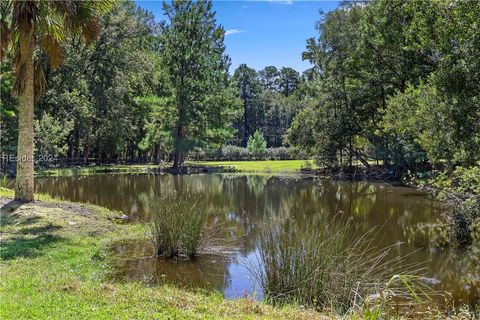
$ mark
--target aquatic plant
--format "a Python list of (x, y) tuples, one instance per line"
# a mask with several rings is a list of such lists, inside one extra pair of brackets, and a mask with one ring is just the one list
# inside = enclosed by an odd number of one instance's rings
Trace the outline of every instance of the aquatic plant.
[[(386, 291), (391, 292), (398, 281), (389, 281), (393, 274), (415, 274), (419, 265), (404, 266), (401, 258), (387, 258), (389, 248), (379, 251), (373, 242), (375, 230), (364, 232), (356, 232), (351, 222), (336, 218), (328, 222), (323, 215), (316, 215), (301, 220), (288, 219), (280, 222), (270, 221), (260, 227), (259, 260), (264, 269), (260, 272), (254, 272), (265, 294), (267, 301), (275, 303), (295, 303), (320, 310), (329, 309), (343, 314), (354, 308), (361, 308), (368, 298), (377, 295), (386, 295)], [(400, 280), (401, 284), (409, 283), (407, 276), (398, 276), (395, 280)]]
[(204, 245), (207, 238), (206, 229), (208, 215), (207, 204), (202, 195), (186, 191), (157, 194), (149, 198), (145, 208), (150, 220), (149, 225), (150, 236), (154, 244), (157, 256), (173, 257), (180, 256), (188, 258), (195, 256)]

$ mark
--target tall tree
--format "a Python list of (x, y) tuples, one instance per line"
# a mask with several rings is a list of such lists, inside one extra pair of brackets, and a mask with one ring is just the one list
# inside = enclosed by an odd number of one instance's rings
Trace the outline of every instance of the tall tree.
[(279, 81), (279, 88), (283, 93), (287, 98), (298, 86), (300, 82), (300, 73), (293, 69), (288, 67), (285, 67), (280, 70), (278, 83)]
[(237, 87), (239, 95), (243, 103), (243, 111), (242, 124), (237, 128), (240, 135), (241, 145), (245, 147), (247, 146), (247, 142), (249, 138), (261, 124), (262, 117), (261, 110), (259, 110), (258, 97), (261, 92), (261, 88), (257, 73), (254, 69), (250, 68), (245, 64), (242, 64), (235, 70), (233, 79)]
[(265, 90), (276, 91), (278, 90), (279, 82), (279, 73), (278, 69), (274, 66), (268, 66), (263, 69), (259, 71), (259, 78), (262, 85)]
[(185, 153), (201, 143), (217, 143), (225, 140), (233, 135), (233, 128), (230, 123), (237, 115), (238, 103), (229, 82), (228, 68), (230, 63), (229, 58), (225, 54), (224, 38), (225, 32), (223, 27), (217, 25), (211, 1), (174, 1), (170, 4), (165, 2), (164, 7), (166, 21), (161, 27), (161, 50), (162, 58), (170, 80), (176, 111), (176, 123), (173, 135), (174, 139), (174, 170), (183, 163)]
[[(11, 50), (15, 67), (15, 80), (14, 91), (19, 97), (17, 164), (17, 170), (15, 190), (15, 199), (26, 202), (33, 201), (34, 197), (34, 144), (33, 133), (34, 103), (45, 88), (45, 79), (41, 56), (46, 55), (53, 69), (62, 63), (62, 49), (61, 44), (66, 38), (68, 34), (78, 34), (87, 42), (94, 40), (100, 30), (100, 26), (98, 18), (101, 13), (109, 9), (111, 2), (106, 0), (100, 1), (14, 1), (2, 1), (0, 11), (2, 15), (0, 19), (1, 35), (0, 58), (2, 59), (7, 48)], [(41, 51), (40, 55), (36, 54), (36, 50)]]

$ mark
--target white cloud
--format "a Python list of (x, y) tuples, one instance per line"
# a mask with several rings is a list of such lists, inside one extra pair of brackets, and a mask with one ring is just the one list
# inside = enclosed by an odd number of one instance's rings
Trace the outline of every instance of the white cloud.
[(293, 4), (293, 0), (268, 0), (268, 2), (277, 3), (282, 4), (289, 5)]
[(225, 31), (225, 36), (233, 35), (234, 34), (242, 33), (245, 31), (238, 29), (230, 29)]

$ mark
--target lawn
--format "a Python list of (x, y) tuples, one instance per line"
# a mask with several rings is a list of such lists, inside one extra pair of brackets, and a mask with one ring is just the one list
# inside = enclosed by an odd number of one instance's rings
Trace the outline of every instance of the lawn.
[(270, 172), (274, 173), (295, 172), (300, 172), (300, 169), (305, 167), (309, 165), (313, 167), (313, 161), (309, 160), (265, 160), (261, 161), (217, 161), (195, 162), (191, 163), (197, 165), (210, 166), (229, 167), (241, 172)]
[[(185, 164), (188, 166), (193, 166), (216, 167), (221, 172), (223, 167), (227, 171), (247, 172), (282, 173), (299, 173), (302, 168), (315, 168), (313, 160), (265, 160), (255, 161), (192, 161)], [(171, 167), (171, 163), (164, 163), (159, 165), (154, 164), (136, 165), (115, 165), (93, 166), (85, 166), (62, 168), (37, 169), (36, 176), (60, 176), (83, 175), (87, 175), (103, 173), (136, 173), (167, 170)]]
[(166, 285), (152, 286), (137, 282), (114, 282), (107, 280), (109, 254), (106, 249), (111, 242), (121, 239), (143, 237), (144, 231), (140, 224), (117, 224), (108, 218), (120, 214), (104, 208), (55, 200), (47, 196), (37, 196), (36, 203), (19, 205), (10, 203), (13, 194), (11, 190), (0, 188), (0, 199), (2, 207), (0, 232), (2, 244), (0, 250), (1, 277), (0, 286), (0, 319), (225, 319), (320, 319), (325, 317), (313, 311), (294, 306), (274, 307), (249, 299), (225, 300), (221, 294), (202, 291), (189, 291)]
[(36, 171), (36, 175), (41, 176), (60, 176), (83, 175), (87, 175), (101, 173), (129, 173), (144, 172), (150, 169), (156, 169), (166, 167), (166, 165), (104, 165), (100, 166), (81, 166), (62, 168), (56, 168), (40, 169)]

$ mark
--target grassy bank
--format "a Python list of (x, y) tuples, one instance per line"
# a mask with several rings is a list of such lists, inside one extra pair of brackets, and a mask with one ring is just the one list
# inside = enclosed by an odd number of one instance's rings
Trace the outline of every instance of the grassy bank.
[(144, 232), (138, 225), (115, 224), (111, 218), (119, 214), (104, 208), (55, 200), (47, 196), (37, 195), (37, 201), (33, 204), (26, 204), (19, 206), (10, 202), (13, 195), (11, 190), (0, 188), (0, 200), (2, 205), (1, 218), (1, 247), (0, 318), (5, 319), (47, 318), (52, 319), (150, 319), (154, 318), (183, 319), (211, 319), (226, 318), (230, 319), (277, 318), (305, 319), (326, 318), (315, 312), (294, 306), (274, 307), (246, 299), (234, 300), (225, 300), (220, 293), (211, 293), (187, 291), (170, 286), (149, 286), (136, 282), (121, 283), (108, 281), (106, 275), (108, 271), (108, 253), (105, 248), (114, 240), (143, 236)]
[(36, 171), (36, 176), (61, 176), (84, 175), (88, 175), (102, 173), (133, 173), (146, 172), (150, 170), (158, 170), (162, 168), (166, 168), (166, 165), (105, 165), (101, 166), (79, 166), (63, 168), (56, 168), (40, 169)]
[[(270, 173), (299, 173), (304, 167), (314, 168), (314, 163), (310, 160), (261, 160), (259, 161), (195, 161), (189, 162), (185, 165), (202, 173), (202, 169), (213, 169), (217, 172), (248, 172), (257, 173), (261, 172)], [(80, 166), (64, 168), (57, 168), (39, 169), (36, 173), (37, 176), (61, 176), (84, 175), (107, 173), (125, 173), (160, 172), (168, 172), (171, 168), (171, 163), (156, 165), (150, 164), (142, 165), (115, 165), (93, 166)]]
[(218, 167), (232, 168), (236, 171), (243, 172), (263, 172), (276, 173), (295, 172), (299, 172), (308, 163), (313, 167), (313, 161), (299, 160), (264, 160), (260, 161), (219, 161), (197, 162), (192, 162), (192, 164), (205, 166)]

